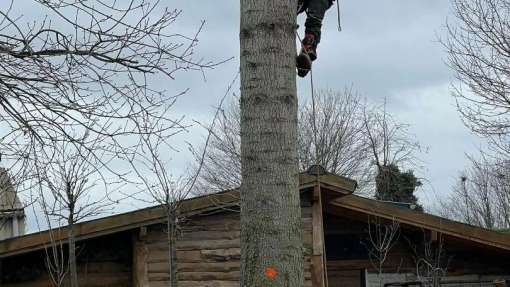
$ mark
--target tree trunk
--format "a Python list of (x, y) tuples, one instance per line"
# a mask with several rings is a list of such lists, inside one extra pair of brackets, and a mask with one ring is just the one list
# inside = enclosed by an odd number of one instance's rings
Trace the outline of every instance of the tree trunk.
[(296, 14), (297, 0), (241, 0), (241, 27), (240, 31), (241, 79), (241, 150), (242, 172), (241, 203), (241, 287), (261, 287), (274, 286), (299, 287), (304, 285), (304, 267), (299, 190), (298, 182), (297, 139), (297, 106), (295, 60), (296, 51), (295, 40)]
[(68, 237), (69, 259), (69, 270), (70, 286), (73, 287), (77, 287), (79, 286), (78, 281), (77, 269), (76, 250), (75, 242), (74, 225), (74, 218), (71, 216), (68, 220)]
[(176, 231), (176, 216), (175, 211), (169, 209), (167, 212), (167, 230), (168, 234), (169, 254), (168, 253), (169, 259), (169, 266), (170, 278), (169, 287), (178, 287), (177, 259), (176, 236), (177, 236)]

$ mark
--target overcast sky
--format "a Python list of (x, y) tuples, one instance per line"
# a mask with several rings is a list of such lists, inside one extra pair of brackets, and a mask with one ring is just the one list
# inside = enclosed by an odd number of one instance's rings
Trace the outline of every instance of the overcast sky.
[[(450, 1), (438, 0), (388, 0), (384, 1), (362, 0), (340, 0), (343, 32), (337, 30), (336, 6), (328, 11), (324, 24), (322, 42), (318, 50), (319, 59), (314, 63), (315, 87), (341, 91), (347, 86), (351, 86), (374, 104), (382, 104), (386, 97), (388, 111), (400, 121), (410, 124), (410, 129), (420, 143), (428, 148), (428, 152), (420, 155), (423, 167), (417, 174), (425, 179), (425, 186), (420, 189), (419, 198), (426, 207), (431, 207), (437, 198), (444, 196), (450, 191), (460, 170), (467, 165), (464, 153), (475, 153), (481, 143), (462, 123), (449, 91), (453, 75), (444, 62), (446, 55), (438, 40), (444, 33), (444, 25), (451, 13)], [(208, 1), (204, 0), (161, 1), (172, 9), (182, 9), (182, 14), (174, 26), (176, 31), (190, 35), (199, 27), (202, 20), (206, 22), (196, 54), (207, 59), (218, 60), (234, 57), (234, 59), (205, 74), (205, 78), (199, 73), (182, 74), (173, 81), (164, 80), (156, 85), (171, 91), (178, 91), (190, 87), (189, 93), (180, 99), (175, 111), (188, 117), (206, 123), (213, 117), (214, 110), (239, 68), (239, 0)], [(301, 101), (307, 101), (310, 96), (309, 78), (298, 80), (298, 94)], [(191, 157), (184, 151), (173, 156), (173, 169), (177, 174)], [(196, 143), (201, 143), (203, 133), (195, 129), (182, 138)], [(24, 15), (39, 14), (27, 4), (22, 6)], [(298, 20), (301, 25), (305, 17), (301, 15)]]
[[(433, 0), (419, 1), (400, 0), (380, 1), (365, 0), (351, 1), (340, 0), (343, 31), (338, 33), (337, 26), (336, 6), (327, 12), (323, 30), (323, 39), (318, 51), (319, 58), (314, 64), (315, 87), (339, 90), (351, 85), (372, 103), (381, 105), (386, 97), (388, 111), (400, 121), (410, 124), (411, 131), (422, 145), (428, 148), (428, 152), (419, 156), (423, 162), (423, 169), (417, 173), (425, 179), (425, 186), (420, 189), (419, 197), (426, 206), (432, 206), (436, 198), (446, 195), (454, 184), (460, 170), (467, 165), (464, 153), (475, 153), (482, 142), (463, 125), (450, 92), (453, 75), (445, 63), (446, 54), (438, 40), (445, 32), (444, 26), (448, 18), (452, 21), (450, 1)], [(201, 1), (189, 0), (177, 3), (177, 8), (184, 9), (180, 25), (193, 28), (202, 19), (207, 21), (198, 52), (205, 56), (218, 59), (233, 56), (235, 60), (207, 74), (207, 82), (195, 77), (190, 81), (181, 81), (185, 85), (192, 87), (190, 94), (180, 102), (181, 108), (193, 117), (203, 119), (212, 116), (212, 108), (219, 100), (238, 68), (239, 56), (238, 32), (239, 20), (239, 1), (230, 0), (216, 1)], [(309, 78), (298, 81), (298, 93), (301, 101), (309, 100), (310, 94)], [(301, 26), (304, 20), (303, 14), (298, 20)]]

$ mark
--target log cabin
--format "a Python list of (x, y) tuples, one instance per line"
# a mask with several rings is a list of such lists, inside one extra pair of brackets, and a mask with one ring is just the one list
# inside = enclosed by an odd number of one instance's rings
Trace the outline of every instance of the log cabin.
[[(460, 223), (414, 210), (409, 205), (384, 202), (353, 195), (357, 183), (345, 177), (324, 173), (319, 176), (304, 172), (299, 175), (302, 213), (303, 247), (305, 255), (305, 287), (407, 286), (465, 286), (493, 286), (510, 278), (510, 235)], [(108, 287), (134, 286), (153, 287), (168, 286), (169, 277), (168, 248), (164, 209), (157, 206), (81, 223), (76, 226), (78, 263), (80, 286), (87, 287), (103, 286)], [(180, 205), (180, 214), (185, 218), (180, 222), (177, 253), (179, 287), (239, 287), (240, 259), (239, 193), (236, 189), (184, 200)], [(52, 254), (53, 247), (65, 244), (65, 228), (21, 236), (0, 241), (0, 287), (39, 287), (52, 286), (46, 258)]]

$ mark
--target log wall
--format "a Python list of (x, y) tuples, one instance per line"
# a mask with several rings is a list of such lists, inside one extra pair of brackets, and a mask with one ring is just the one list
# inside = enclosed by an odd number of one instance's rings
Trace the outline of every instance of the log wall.
[[(177, 259), (179, 282), (179, 287), (238, 287), (240, 278), (240, 225), (239, 212), (225, 211), (214, 214), (194, 216), (181, 225), (177, 246)], [(148, 226), (146, 235), (137, 242), (139, 250), (146, 250), (146, 264), (142, 267), (138, 267), (139, 275), (135, 275), (137, 282), (142, 282), (140, 286), (159, 287), (168, 286), (169, 274), (167, 234), (165, 224)], [(304, 246), (306, 254), (305, 272), (306, 286), (311, 287), (310, 272), (310, 255), (312, 243), (312, 217), (311, 206), (305, 204), (302, 209)]]
[[(127, 287), (132, 286), (131, 281), (131, 232), (122, 232), (116, 234), (93, 239), (78, 243), (77, 259), (80, 287)], [(21, 255), (13, 256), (1, 259), (0, 276), (0, 287), (49, 287), (53, 286), (49, 277), (45, 259), (47, 254), (44, 250), (41, 250)]]

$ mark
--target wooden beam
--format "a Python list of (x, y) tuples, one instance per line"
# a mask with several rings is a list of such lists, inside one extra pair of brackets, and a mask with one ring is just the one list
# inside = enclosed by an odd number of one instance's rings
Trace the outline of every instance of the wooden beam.
[(146, 243), (147, 231), (147, 227), (141, 227), (133, 233), (132, 248), (133, 256), (132, 269), (132, 287), (149, 287), (148, 272), (147, 264), (148, 254), (148, 248)]
[[(355, 190), (357, 186), (357, 182), (351, 179), (344, 177), (332, 174), (319, 175), (319, 181), (322, 186), (337, 192), (341, 194), (351, 194)], [(317, 175), (312, 175), (305, 173), (301, 173), (299, 176), (300, 185), (300, 189), (308, 188), (309, 187), (313, 187), (317, 185)]]
[(139, 228), (139, 232), (138, 239), (141, 241), (145, 241), (147, 237), (147, 226), (143, 226)]
[(311, 271), (312, 287), (325, 287), (325, 280), (324, 239), (323, 218), (323, 214), (321, 196), (320, 186), (316, 185), (313, 190), (312, 217), (312, 244), (313, 248), (311, 261), (312, 267)]
[(432, 243), (437, 243), (439, 238), (438, 233), (437, 231), (433, 230), (431, 232), (431, 239)]

